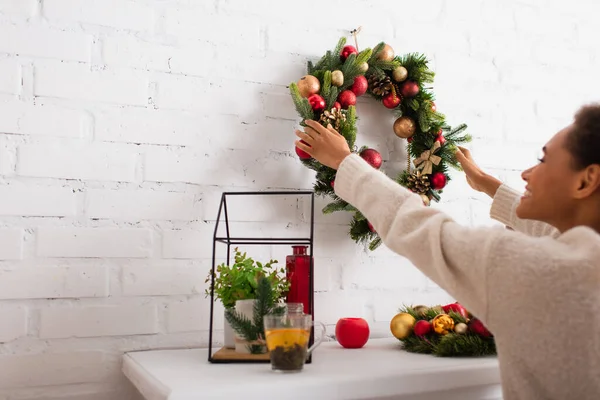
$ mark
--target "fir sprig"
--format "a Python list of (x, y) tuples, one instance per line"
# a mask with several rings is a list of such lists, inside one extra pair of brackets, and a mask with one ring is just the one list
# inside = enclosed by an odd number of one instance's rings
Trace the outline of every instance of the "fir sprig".
[(225, 310), (225, 317), (235, 332), (246, 341), (251, 342), (248, 346), (251, 353), (256, 354), (264, 351), (264, 346), (252, 342), (264, 340), (264, 316), (268, 314), (282, 315), (286, 309), (281, 305), (276, 303), (275, 295), (270, 282), (266, 277), (262, 277), (258, 282), (256, 290), (256, 297), (253, 309), (253, 316), (251, 320), (244, 315), (239, 313), (233, 308), (229, 308)]

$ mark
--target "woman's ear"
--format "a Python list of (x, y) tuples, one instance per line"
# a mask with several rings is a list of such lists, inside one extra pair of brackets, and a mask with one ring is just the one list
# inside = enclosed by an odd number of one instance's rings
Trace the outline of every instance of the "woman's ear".
[(585, 168), (581, 173), (578, 187), (575, 194), (575, 198), (582, 199), (588, 197), (596, 192), (600, 187), (600, 164), (592, 164)]

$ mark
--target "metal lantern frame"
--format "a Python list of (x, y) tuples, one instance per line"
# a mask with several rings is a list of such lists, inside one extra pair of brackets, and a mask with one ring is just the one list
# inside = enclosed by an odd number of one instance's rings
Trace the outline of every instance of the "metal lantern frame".
[[(208, 361), (212, 363), (268, 363), (269, 359), (237, 358), (226, 359), (215, 358), (213, 352), (214, 308), (215, 304), (214, 291), (214, 285), (218, 243), (225, 245), (227, 253), (226, 260), (229, 266), (231, 258), (231, 246), (242, 245), (303, 245), (308, 246), (308, 255), (310, 259), (309, 302), (310, 315), (314, 322), (314, 259), (313, 255), (314, 239), (314, 221), (315, 195), (313, 191), (245, 191), (241, 192), (223, 192), (221, 198), (215, 225), (213, 237), (212, 260), (210, 287), (210, 317), (208, 355)], [(227, 199), (231, 197), (239, 197), (242, 196), (285, 196), (310, 197), (310, 216), (309, 225), (310, 231), (308, 237), (272, 237), (268, 238), (258, 237), (239, 237), (232, 235), (227, 204)], [(218, 232), (221, 225), (222, 219), (225, 226), (225, 236), (219, 236)], [(314, 325), (311, 330), (308, 347), (314, 343)], [(312, 354), (307, 361), (309, 364), (312, 360)]]

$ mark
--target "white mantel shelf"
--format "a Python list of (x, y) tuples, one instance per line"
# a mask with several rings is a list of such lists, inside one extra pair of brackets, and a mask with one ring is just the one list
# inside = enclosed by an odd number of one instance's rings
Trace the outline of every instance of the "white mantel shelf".
[(282, 399), (410, 399), (415, 400), (438, 399), (501, 399), (500, 376), (496, 357), (472, 358), (443, 358), (409, 353), (401, 350), (399, 342), (392, 338), (372, 339), (361, 349), (343, 349), (337, 342), (325, 342), (315, 350), (311, 364), (307, 364), (301, 373), (283, 374), (271, 371), (269, 364), (212, 364), (207, 361), (208, 356), (207, 349), (161, 350), (133, 352), (124, 355), (123, 372), (147, 400), (249, 399), (264, 400), (273, 398)]

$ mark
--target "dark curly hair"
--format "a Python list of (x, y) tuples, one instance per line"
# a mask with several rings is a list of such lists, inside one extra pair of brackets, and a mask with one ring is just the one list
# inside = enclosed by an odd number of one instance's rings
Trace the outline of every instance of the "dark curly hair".
[(573, 156), (576, 170), (580, 170), (592, 164), (600, 164), (600, 103), (587, 105), (579, 109), (575, 116), (571, 131), (567, 139), (567, 148)]

